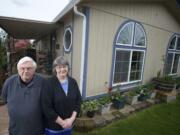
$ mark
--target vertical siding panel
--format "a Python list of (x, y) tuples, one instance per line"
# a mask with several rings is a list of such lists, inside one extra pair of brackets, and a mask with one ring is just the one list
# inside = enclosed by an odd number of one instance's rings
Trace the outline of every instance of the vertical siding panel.
[(115, 36), (116, 32), (121, 24), (126, 20), (131, 19), (141, 22), (141, 23), (145, 29), (147, 36), (147, 50), (143, 78), (143, 82), (149, 81), (152, 77), (156, 76), (157, 73), (160, 69), (163, 70), (164, 62), (161, 60), (166, 53), (166, 49), (170, 38), (174, 31), (175, 32), (180, 31), (180, 27), (173, 17), (169, 13), (165, 8), (160, 5), (154, 4), (149, 4), (145, 3), (139, 4), (127, 3), (125, 4), (115, 3), (110, 3), (103, 4), (103, 3), (97, 4), (99, 3), (94, 3), (90, 4), (91, 10), (90, 16), (89, 47), (88, 61), (87, 82), (87, 87), (86, 91), (88, 96), (92, 96), (108, 92), (107, 91), (107, 86), (106, 81), (108, 84), (111, 73), (112, 55), (113, 43)]
[(83, 23), (82, 17), (80, 17), (76, 15), (74, 15), (73, 31), (73, 64), (72, 75), (77, 81), (79, 85), (80, 83), (80, 78), (81, 62), (81, 57), (82, 41), (82, 25), (83, 27), (82, 21)]

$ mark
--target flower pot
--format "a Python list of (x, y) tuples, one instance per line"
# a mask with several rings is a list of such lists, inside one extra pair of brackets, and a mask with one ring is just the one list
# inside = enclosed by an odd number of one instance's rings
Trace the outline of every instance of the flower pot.
[(103, 106), (102, 104), (99, 110), (100, 114), (102, 115), (108, 113), (109, 113), (110, 108), (111, 104), (111, 103), (104, 105)]
[(128, 97), (127, 99), (127, 103), (131, 105), (137, 104), (139, 95), (135, 95), (137, 96)]
[(95, 111), (87, 111), (87, 117), (92, 118), (95, 116)]
[(121, 109), (124, 108), (125, 102), (125, 100), (113, 100), (113, 107), (117, 109)]
[(150, 98), (153, 99), (156, 97), (156, 92), (154, 91), (150, 93)]
[(138, 101), (145, 101), (148, 97), (148, 95), (140, 94), (139, 98), (138, 96)]

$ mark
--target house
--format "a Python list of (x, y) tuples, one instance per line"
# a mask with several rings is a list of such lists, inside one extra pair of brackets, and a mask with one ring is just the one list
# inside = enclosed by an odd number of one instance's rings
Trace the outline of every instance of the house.
[(53, 48), (55, 56), (64, 55), (69, 59), (71, 67), (71, 75), (76, 78), (79, 84), (83, 97), (89, 97), (98, 96), (107, 93), (108, 89), (119, 87), (123, 91), (135, 86), (146, 83), (156, 76), (159, 71), (172, 75), (180, 75), (179, 59), (180, 53), (180, 37), (178, 33), (180, 33), (180, 16), (179, 18), (180, 8), (179, 1), (157, 0), (112, 0), (80, 0), (74, 0), (53, 20), (60, 25), (53, 34), (46, 36), (37, 42), (37, 47), (41, 46), (45, 47), (54, 38)]
[(96, 0), (72, 0), (65, 8), (53, 21), (51, 25), (56, 25), (56, 28), (52, 31), (43, 35), (35, 41), (37, 50), (51, 52), (53, 58), (60, 55), (66, 56), (70, 62), (71, 70), (70, 74), (78, 81), (83, 98), (91, 98), (102, 95), (108, 92), (108, 90), (113, 89), (120, 88), (121, 91), (125, 91), (140, 84), (144, 84), (156, 76), (159, 71), (162, 74), (175, 75), (180, 76), (180, 33), (180, 0)]

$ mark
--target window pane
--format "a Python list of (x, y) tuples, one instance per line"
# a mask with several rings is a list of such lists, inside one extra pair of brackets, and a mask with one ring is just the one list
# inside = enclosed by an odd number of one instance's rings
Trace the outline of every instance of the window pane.
[(142, 28), (143, 27), (138, 24), (136, 24), (135, 31), (134, 39), (135, 41), (135, 45), (140, 46), (145, 46), (145, 37), (144, 32)]
[(130, 51), (118, 50), (116, 52), (115, 70), (114, 75), (114, 83), (118, 83), (125, 82), (128, 80), (128, 73), (129, 65)]
[(130, 77), (130, 81), (139, 80), (141, 79), (142, 66), (143, 62), (144, 53), (142, 52), (134, 51), (132, 57), (131, 68)]
[(176, 37), (174, 37), (170, 43), (169, 49), (175, 49), (175, 45)]
[(168, 53), (166, 65), (166, 69), (165, 73), (167, 74), (171, 74), (171, 69), (173, 58), (173, 53)]
[(130, 24), (125, 25), (125, 27), (122, 27), (124, 28), (120, 31), (117, 41), (117, 43), (122, 44), (126, 44), (131, 45), (132, 41), (131, 43), (132, 39), (132, 35), (133, 27), (133, 23), (128, 23)]
[(64, 37), (63, 41), (64, 39), (64, 47), (66, 51), (70, 51), (70, 49), (72, 42), (72, 34), (70, 29), (68, 27), (65, 31)]
[(176, 49), (179, 50), (180, 50), (180, 38), (178, 37), (177, 41), (177, 45)]
[(177, 73), (177, 71), (179, 59), (180, 54), (175, 54), (174, 61), (173, 65), (172, 74)]

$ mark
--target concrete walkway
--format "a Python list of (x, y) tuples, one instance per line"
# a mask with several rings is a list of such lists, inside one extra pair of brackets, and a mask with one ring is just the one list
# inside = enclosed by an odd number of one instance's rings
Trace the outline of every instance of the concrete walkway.
[(2, 106), (0, 106), (0, 135), (8, 135), (8, 119), (9, 121), (8, 116), (7, 107), (4, 105)]

